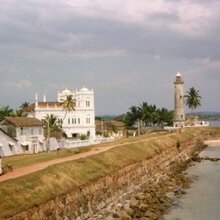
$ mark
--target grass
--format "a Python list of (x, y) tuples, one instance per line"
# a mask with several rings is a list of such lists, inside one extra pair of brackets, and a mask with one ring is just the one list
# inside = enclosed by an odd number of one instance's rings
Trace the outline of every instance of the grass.
[[(107, 145), (109, 145), (112, 143), (104, 143), (102, 144), (90, 146), (82, 147), (71, 149), (61, 149), (58, 151), (52, 151), (48, 153), (46, 152), (38, 153), (38, 154), (18, 155), (14, 156), (6, 157), (3, 158), (3, 164), (7, 164), (11, 166), (14, 169), (21, 167), (29, 166), (35, 164), (52, 160), (60, 158), (66, 157), (85, 152), (89, 151), (93, 148), (98, 147), (103, 147)], [(113, 143), (114, 144), (124, 144), (125, 140), (129, 143), (136, 141), (145, 140), (146, 136), (139, 136), (141, 137), (137, 137), (125, 139), (121, 139)], [(151, 134), (147, 136), (149, 137), (147, 138), (151, 137), (154, 138), (158, 136), (161, 136), (161, 134)]]
[(89, 151), (93, 148), (91, 146), (87, 147), (76, 148), (72, 149), (62, 149), (58, 151), (44, 152), (38, 154), (20, 155), (12, 156), (3, 158), (3, 164), (7, 164), (11, 166), (12, 166), (13, 169), (21, 167), (23, 167), (35, 164), (52, 160), (60, 158), (66, 157), (77, 154)]
[[(197, 138), (203, 130), (201, 129), (197, 129), (193, 130), (187, 130), (181, 133), (161, 134), (157, 134), (122, 140), (115, 142), (122, 145), (105, 152), (77, 160), (54, 165), (42, 170), (16, 179), (5, 181), (0, 183), (0, 197), (2, 202), (0, 204), (0, 219), (2, 219), (15, 215), (15, 214), (41, 204), (58, 196), (61, 195), (78, 190), (80, 186), (84, 186), (97, 180), (102, 177), (113, 173), (131, 164), (137, 163), (152, 157), (157, 154), (163, 149), (176, 144), (176, 141), (184, 142), (190, 139)], [(36, 161), (49, 160), (53, 155), (56, 156), (55, 152), (49, 154), (49, 156), (43, 154)], [(23, 156), (19, 158), (29, 161), (30, 160)], [(59, 152), (64, 156), (70, 153)], [(112, 145), (112, 143), (101, 145), (101, 146)], [(29, 157), (35, 158), (38, 155), (33, 155)], [(17, 166), (19, 166), (19, 159), (17, 159)], [(77, 153), (73, 150), (72, 154)], [(22, 166), (25, 161), (21, 162)], [(92, 148), (88, 148), (89, 151)], [(220, 133), (219, 128), (218, 131)]]

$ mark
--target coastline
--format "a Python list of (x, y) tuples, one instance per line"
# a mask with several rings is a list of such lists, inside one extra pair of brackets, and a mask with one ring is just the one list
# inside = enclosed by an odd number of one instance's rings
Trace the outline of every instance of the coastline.
[(176, 198), (176, 204), (169, 209), (168, 212), (159, 220), (191, 219), (196, 220), (207, 219), (218, 220), (220, 215), (219, 204), (220, 200), (219, 196), (220, 192), (219, 186), (220, 182), (220, 161), (212, 160), (213, 156), (220, 159), (220, 141), (209, 141), (210, 145), (202, 151), (199, 155), (200, 158), (202, 158), (201, 162), (193, 162), (187, 170), (187, 175), (192, 181), (189, 188), (185, 192), (187, 193), (180, 197), (181, 198)]

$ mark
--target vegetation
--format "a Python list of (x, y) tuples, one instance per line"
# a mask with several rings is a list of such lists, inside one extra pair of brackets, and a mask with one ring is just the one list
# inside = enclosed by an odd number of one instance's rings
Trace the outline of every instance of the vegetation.
[(146, 102), (143, 102), (139, 107), (133, 106), (131, 107), (129, 112), (125, 115), (125, 124), (128, 126), (132, 126), (136, 123), (138, 127), (142, 126), (146, 127), (147, 126), (157, 126), (172, 125), (173, 119), (173, 111), (170, 111), (165, 108), (160, 109), (155, 106), (157, 105), (151, 105)]
[(21, 167), (29, 166), (35, 164), (52, 160), (56, 159), (70, 156), (81, 153), (90, 151), (92, 147), (91, 146), (87, 146), (85, 147), (70, 149), (61, 149), (58, 151), (52, 151), (48, 154), (47, 152), (43, 152), (38, 154), (28, 155), (19, 155), (8, 157), (4, 157), (3, 160), (3, 165), (8, 165), (12, 167), (14, 169)]
[[(14, 215), (17, 213), (39, 205), (51, 199), (55, 199), (59, 195), (64, 195), (70, 192), (76, 191), (83, 186), (97, 180), (106, 175), (110, 175), (124, 167), (153, 157), (155, 155), (161, 152), (162, 149), (175, 145), (177, 140), (181, 143), (191, 139), (197, 138), (203, 130), (202, 129), (191, 129), (181, 133), (156, 134), (148, 136), (142, 136), (124, 140), (121, 140), (117, 142), (119, 146), (110, 150), (91, 156), (81, 159), (51, 166), (46, 169), (18, 178), (6, 181), (0, 183), (0, 191), (2, 203), (0, 203), (0, 219), (4, 219)], [(116, 143), (108, 143), (108, 146)], [(105, 145), (98, 145), (101, 147)]]
[(62, 106), (64, 111), (66, 112), (64, 116), (63, 120), (63, 122), (68, 112), (75, 111), (76, 102), (75, 98), (74, 100), (72, 95), (67, 95), (65, 100), (63, 100), (62, 104), (61, 102), (61, 106)]
[(19, 108), (14, 110), (15, 109), (13, 109), (9, 106), (4, 106), (0, 108), (0, 119), (4, 117), (9, 117), (7, 116), (14, 117), (26, 117), (27, 115), (27, 114), (23, 112), (23, 108), (28, 106), (29, 103), (28, 102), (24, 102), (24, 104), (23, 102)]
[(5, 107), (1, 107), (0, 110), (0, 118), (8, 116), (13, 116), (14, 110), (8, 106), (3, 106)]
[(45, 120), (44, 121), (44, 126), (46, 131), (51, 133), (52, 132), (60, 132), (61, 130), (61, 126), (58, 120), (58, 117), (52, 114), (48, 115), (47, 115)]
[(22, 110), (28, 106), (29, 104), (30, 103), (25, 101), (24, 104), (23, 102), (19, 108)]
[(192, 113), (193, 111), (194, 110), (200, 107), (201, 105), (201, 96), (199, 94), (199, 90), (197, 90), (193, 87), (192, 87), (186, 92), (188, 93), (184, 96), (185, 98), (186, 105), (187, 105), (190, 110), (191, 108)]

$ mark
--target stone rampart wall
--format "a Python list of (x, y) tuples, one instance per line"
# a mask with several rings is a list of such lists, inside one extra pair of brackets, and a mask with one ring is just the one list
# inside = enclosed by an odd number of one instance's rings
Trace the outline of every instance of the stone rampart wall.
[(119, 197), (131, 190), (135, 191), (136, 188), (143, 183), (150, 182), (155, 176), (160, 179), (160, 175), (167, 172), (175, 163), (188, 160), (192, 156), (193, 152), (198, 151), (202, 143), (197, 141), (202, 139), (202, 135), (193, 140), (189, 140), (182, 144), (178, 149), (176, 145), (168, 147), (157, 154), (157, 155), (150, 159), (127, 166), (111, 175), (106, 176), (95, 182), (91, 182), (89, 185), (83, 186), (79, 189), (77, 189), (65, 195), (58, 196), (57, 198), (39, 206), (18, 214), (10, 219), (78, 219), (76, 220), (85, 219), (96, 219), (90, 217), (97, 213), (111, 203), (118, 200)]

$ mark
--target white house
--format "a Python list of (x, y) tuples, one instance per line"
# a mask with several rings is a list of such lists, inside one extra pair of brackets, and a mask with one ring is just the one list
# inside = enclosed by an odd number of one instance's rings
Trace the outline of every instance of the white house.
[[(35, 98), (35, 103), (31, 104), (23, 110), (28, 113), (28, 117), (34, 117), (40, 120), (46, 119), (46, 116), (52, 114), (58, 117), (59, 120), (62, 124), (62, 128), (68, 138), (76, 138), (83, 134), (88, 135), (91, 139), (95, 139), (95, 115), (94, 98), (94, 94), (93, 90), (90, 90), (84, 87), (79, 90), (71, 91), (67, 89), (63, 90), (62, 92), (58, 92), (58, 96), (57, 101), (53, 102), (47, 102), (44, 95), (43, 101), (39, 101), (37, 94)], [(66, 113), (61, 104), (65, 100), (68, 95), (72, 95), (73, 99), (75, 99), (76, 103), (75, 110)]]
[(4, 117), (0, 122), (0, 141), (1, 139), (0, 147), (1, 155), (7, 156), (22, 153), (35, 153), (46, 150), (45, 149), (43, 129), (43, 122), (35, 118), (19, 117)]

